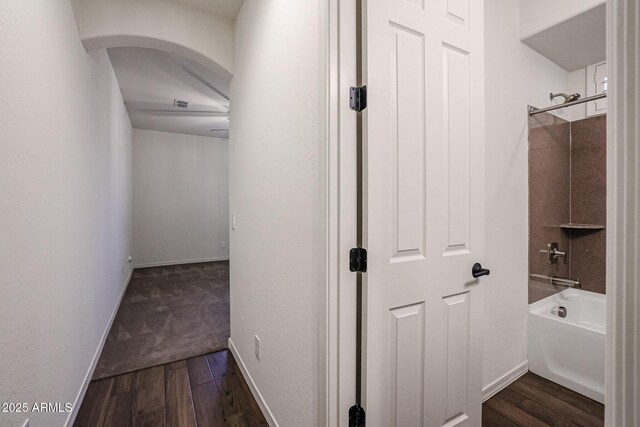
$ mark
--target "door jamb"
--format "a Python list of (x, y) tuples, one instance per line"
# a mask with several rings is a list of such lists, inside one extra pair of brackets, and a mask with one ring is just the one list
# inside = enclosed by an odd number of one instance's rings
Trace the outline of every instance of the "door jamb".
[(609, 81), (607, 123), (607, 309), (607, 332), (605, 394), (605, 425), (610, 427), (640, 425), (640, 371), (636, 368), (640, 362), (640, 325), (637, 314), (640, 310), (640, 271), (637, 266), (640, 262), (640, 230), (637, 223), (640, 213), (640, 177), (637, 172), (640, 155), (638, 144), (640, 130), (636, 122), (640, 100), (639, 76), (640, 46), (637, 29), (640, 24), (640, 13), (636, 0), (607, 0), (607, 58)]
[(349, 109), (349, 88), (356, 85), (356, 9), (354, 1), (324, 0), (320, 2), (320, 68), (319, 72), (320, 98), (319, 113), (321, 120), (318, 148), (319, 164), (319, 194), (322, 204), (317, 221), (318, 247), (317, 283), (318, 287), (318, 392), (317, 397), (318, 425), (333, 427), (348, 425), (348, 410), (355, 402), (355, 384), (356, 274), (349, 271), (349, 249), (356, 246), (357, 230), (356, 114)]

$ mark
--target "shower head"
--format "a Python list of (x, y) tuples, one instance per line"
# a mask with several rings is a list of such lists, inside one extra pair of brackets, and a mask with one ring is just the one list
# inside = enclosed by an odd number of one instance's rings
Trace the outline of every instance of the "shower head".
[(564, 93), (555, 93), (557, 94), (550, 93), (550, 100), (552, 100), (553, 101), (555, 97), (561, 97), (565, 98), (563, 103), (567, 103), (572, 102), (577, 100), (582, 96), (578, 93), (576, 93), (569, 95), (568, 95)]

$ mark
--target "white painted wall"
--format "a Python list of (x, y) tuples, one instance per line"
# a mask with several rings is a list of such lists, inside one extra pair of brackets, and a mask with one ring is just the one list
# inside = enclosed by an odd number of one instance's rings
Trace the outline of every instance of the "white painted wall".
[[(231, 232), (231, 338), (248, 372), (280, 426), (313, 426), (316, 419), (317, 357), (316, 290), (315, 267), (322, 257), (313, 250), (319, 237), (315, 235), (318, 211), (318, 135), (320, 123), (319, 98), (319, 8), (316, 2), (288, 0), (245, 0), (236, 22), (235, 74), (231, 87), (231, 127), (229, 147), (230, 189), (230, 210), (236, 214), (237, 229)], [(254, 356), (254, 333), (261, 337), (261, 361)]]
[[(588, 82), (593, 83), (595, 79), (593, 69), (590, 70), (591, 65), (584, 68), (579, 69), (573, 72), (569, 73), (569, 93), (580, 93), (582, 97), (593, 96), (595, 93), (590, 93), (587, 87)], [(596, 102), (602, 107), (603, 103), (606, 107), (606, 100), (600, 100), (602, 101), (593, 101), (568, 108), (568, 113), (571, 121), (581, 120), (586, 118), (589, 110), (591, 115), (606, 113), (606, 108), (596, 113)]]
[[(70, 3), (66, 0), (4, 0), (0, 6), (0, 74), (0, 161), (0, 312), (0, 402), (75, 402), (86, 380), (130, 271), (127, 261), (130, 248), (131, 212), (131, 127), (107, 53), (103, 50), (87, 53), (79, 39)], [(0, 426), (21, 426), (25, 418), (31, 418), (31, 426), (59, 426), (65, 423), (67, 413), (0, 413)]]
[(604, 4), (606, 0), (519, 0), (520, 6), (519, 18), (521, 27), (519, 34), (522, 39), (527, 38), (550, 28), (562, 22), (577, 16), (597, 6)]
[(233, 38), (234, 30), (233, 19), (227, 18), (170, 0), (73, 0), (79, 33), (87, 49), (118, 47), (145, 47), (171, 51), (210, 68), (226, 79), (230, 79), (233, 72)]
[[(586, 86), (587, 76), (586, 74), (587, 68), (582, 68), (570, 73), (568, 77), (568, 94), (580, 93), (583, 98), (588, 96)], [(572, 121), (578, 120), (586, 118), (587, 110), (587, 103), (583, 103), (566, 109), (568, 112), (569, 120)]]
[(527, 104), (540, 107), (549, 105), (549, 91), (566, 91), (568, 73), (519, 41), (519, 3), (511, 0), (485, 0), (486, 84), (486, 227), (486, 266), (491, 269), (490, 279), (485, 285), (485, 313), (483, 384), (485, 388), (527, 360), (526, 327), (527, 315), (528, 199), (528, 159)]
[(133, 133), (133, 253), (135, 266), (160, 265), (228, 259), (229, 224), (228, 181), (228, 140), (223, 139), (137, 129)]

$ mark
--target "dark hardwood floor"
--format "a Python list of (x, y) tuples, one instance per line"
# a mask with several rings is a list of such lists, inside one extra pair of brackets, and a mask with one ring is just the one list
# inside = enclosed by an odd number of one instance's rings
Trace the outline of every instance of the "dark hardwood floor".
[(91, 382), (75, 422), (73, 426), (100, 427), (126, 427), (131, 426), (166, 427), (268, 426), (241, 373), (230, 352), (222, 351), (203, 356), (149, 368)]
[(488, 400), (483, 405), (482, 425), (486, 427), (537, 426), (570, 426), (575, 427), (604, 426), (604, 405), (529, 372)]
[[(80, 427), (126, 427), (130, 426), (161, 427), (206, 427), (231, 426), (235, 427), (268, 426), (241, 373), (230, 352), (222, 351), (207, 355), (141, 370), (91, 382), (74, 425)], [(604, 425), (604, 405), (529, 372), (488, 400), (483, 404), (482, 425), (486, 427), (542, 426), (600, 427)]]

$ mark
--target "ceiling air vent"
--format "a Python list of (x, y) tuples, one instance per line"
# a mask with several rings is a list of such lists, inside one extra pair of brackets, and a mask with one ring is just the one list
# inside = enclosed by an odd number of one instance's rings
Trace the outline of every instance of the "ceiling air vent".
[(183, 108), (188, 108), (189, 103), (186, 101), (185, 101), (174, 99), (174, 104), (172, 104), (176, 107)]

